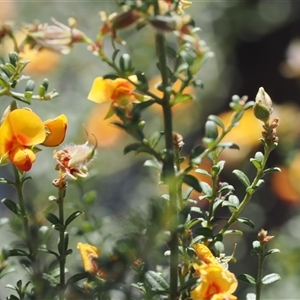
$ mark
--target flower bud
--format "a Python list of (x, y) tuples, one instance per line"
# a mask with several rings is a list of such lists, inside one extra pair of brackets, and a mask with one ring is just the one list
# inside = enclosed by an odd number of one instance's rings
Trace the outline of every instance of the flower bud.
[(141, 17), (138, 11), (134, 10), (130, 10), (119, 14), (114, 17), (112, 24), (112, 28), (116, 30), (120, 29), (124, 29), (129, 27), (135, 24), (140, 18)]
[(266, 122), (268, 121), (273, 110), (272, 105), (272, 101), (270, 97), (264, 89), (263, 87), (260, 87), (255, 100), (255, 104), (253, 108), (255, 117), (260, 120), (264, 122)]

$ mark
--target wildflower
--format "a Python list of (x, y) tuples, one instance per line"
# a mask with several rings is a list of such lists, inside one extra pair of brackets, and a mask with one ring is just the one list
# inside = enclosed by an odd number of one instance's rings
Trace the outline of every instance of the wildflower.
[(94, 246), (93, 246), (89, 244), (78, 243), (77, 245), (77, 249), (79, 249), (81, 256), (84, 268), (85, 271), (90, 273), (93, 274), (97, 274), (97, 273), (99, 270), (97, 262), (97, 258), (98, 259), (100, 254), (100, 250)]
[(89, 145), (87, 141), (85, 144), (79, 145), (73, 145), (65, 147), (61, 150), (57, 151), (54, 151), (54, 157), (57, 162), (56, 168), (54, 168), (60, 172), (60, 178), (64, 178), (68, 174), (72, 179), (76, 180), (76, 176), (82, 177), (86, 177), (88, 174), (88, 170), (87, 166), (95, 155), (97, 145), (93, 146)]
[(65, 116), (60, 118), (64, 118), (64, 126), (57, 125), (50, 129), (42, 121), (35, 113), (28, 109), (16, 109), (6, 113), (3, 122), (0, 127), (0, 164), (5, 164), (9, 161), (13, 163), (20, 171), (29, 171), (36, 159), (35, 154), (36, 150), (34, 146), (45, 142), (45, 146), (55, 146), (64, 139), (66, 128), (66, 124), (67, 120)]
[[(111, 117), (114, 113), (114, 106), (126, 107), (130, 109), (132, 106), (132, 102), (137, 102), (146, 99), (143, 95), (134, 92), (135, 88), (135, 85), (126, 79), (120, 78), (113, 80), (109, 79), (105, 79), (102, 77), (97, 77), (94, 81), (91, 89), (87, 98), (92, 101), (99, 103), (104, 103), (112, 100), (112, 104), (110, 108), (108, 113), (105, 118)], [(136, 77), (131, 75), (129, 78), (131, 81), (135, 81)]]
[(198, 270), (201, 280), (199, 284), (195, 289), (191, 291), (190, 295), (193, 300), (200, 300), (198, 299), (207, 300), (225, 300), (223, 299), (233, 300), (238, 299), (231, 294), (236, 290), (237, 286), (237, 281), (234, 274), (225, 269), (219, 264), (210, 263), (212, 264), (205, 264), (198, 267)]
[(199, 243), (192, 245), (198, 257), (203, 263), (202, 265), (196, 264), (192, 264), (195, 271), (194, 275), (201, 277), (201, 281), (195, 289), (191, 291), (191, 298), (194, 300), (202, 299), (205, 300), (233, 300), (238, 299), (231, 294), (236, 290), (237, 286), (237, 281), (234, 274), (225, 269), (213, 255), (207, 246)]
[[(52, 18), (52, 20), (55, 25), (41, 24), (37, 24), (29, 25), (26, 32), (27, 36), (23, 44), (29, 44), (31, 48), (43, 49), (44, 48), (52, 50), (64, 54), (68, 54), (75, 43), (86, 42), (87, 38), (83, 33), (75, 28), (69, 27), (59, 22)], [(75, 20), (71, 19), (70, 22), (75, 23)]]

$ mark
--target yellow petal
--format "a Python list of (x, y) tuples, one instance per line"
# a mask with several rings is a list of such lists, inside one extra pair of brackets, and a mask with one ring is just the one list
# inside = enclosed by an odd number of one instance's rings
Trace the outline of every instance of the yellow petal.
[(79, 249), (82, 259), (85, 271), (95, 274), (98, 270), (98, 268), (97, 264), (95, 260), (99, 257), (100, 253), (100, 250), (94, 246), (93, 246), (89, 244), (78, 243), (77, 246), (78, 250)]
[(87, 98), (92, 101), (93, 101), (97, 103), (103, 103), (111, 100), (111, 97), (114, 91), (114, 87), (113, 83), (114, 82), (109, 79), (103, 79), (103, 77), (97, 77), (94, 81), (91, 89)]
[(16, 109), (11, 112), (6, 118), (1, 127), (7, 122), (11, 129), (11, 133), (17, 142), (21, 145), (26, 146), (30, 146), (42, 143), (46, 139), (46, 135), (43, 122), (36, 114), (31, 111), (27, 109)]
[(20, 169), (20, 170), (24, 171), (28, 171), (31, 169), (32, 165), (35, 161), (36, 157), (32, 150), (31, 150), (28, 148), (18, 148), (10, 152), (9, 157), (10, 161)]
[(57, 146), (62, 143), (65, 137), (65, 135), (67, 127), (67, 118), (65, 115), (61, 115), (57, 117), (58, 118), (47, 120), (44, 123), (47, 133), (48, 133), (46, 138), (42, 145), (50, 147), (54, 147)]
[(197, 255), (204, 263), (209, 264), (213, 263), (214, 264), (218, 264), (218, 262), (216, 258), (213, 255), (208, 247), (203, 244), (197, 243), (199, 244), (194, 244), (193, 247), (195, 250)]

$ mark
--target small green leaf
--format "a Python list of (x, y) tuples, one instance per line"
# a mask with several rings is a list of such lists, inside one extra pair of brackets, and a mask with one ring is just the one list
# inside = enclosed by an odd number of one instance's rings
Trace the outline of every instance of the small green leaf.
[(247, 283), (250, 284), (255, 285), (256, 283), (255, 279), (250, 275), (248, 274), (241, 274), (237, 276), (237, 279)]
[(67, 226), (74, 220), (84, 212), (81, 211), (76, 211), (74, 212), (69, 216), (65, 222), (65, 226)]
[(146, 283), (150, 286), (153, 291), (166, 291), (169, 289), (169, 285), (168, 284), (162, 276), (161, 274), (151, 270), (148, 270), (145, 275), (145, 279)]
[(184, 174), (186, 175), (183, 175), (182, 180), (183, 182), (192, 187), (197, 191), (200, 192), (202, 192), (202, 189), (198, 180), (193, 176), (188, 174)]
[(212, 177), (210, 173), (207, 171), (203, 169), (196, 169), (195, 172), (201, 174), (205, 175), (209, 177)]
[(54, 225), (61, 225), (60, 222), (59, 218), (55, 215), (50, 212), (47, 212), (45, 216), (45, 217), (48, 221)]
[(132, 110), (132, 115), (134, 116), (139, 115), (141, 111), (147, 108), (155, 103), (155, 101), (153, 100), (149, 100), (135, 104)]
[(243, 223), (247, 225), (253, 229), (255, 228), (255, 224), (249, 219), (245, 217), (240, 217), (236, 219), (238, 220), (237, 221), (241, 223)]
[(262, 166), (260, 162), (253, 158), (250, 158), (250, 162), (254, 165), (257, 170), (261, 170)]
[(264, 159), (264, 154), (263, 153), (258, 151), (258, 152), (255, 153), (254, 159), (258, 161), (260, 163), (262, 163)]
[(246, 186), (244, 187), (248, 187), (250, 186), (250, 182), (249, 179), (246, 174), (241, 171), (236, 169), (236, 171), (235, 169), (232, 173), (236, 175), (238, 178), (243, 184), (244, 185)]
[(205, 151), (205, 147), (201, 146), (203, 145), (199, 145), (195, 147), (194, 147), (191, 152), (190, 156), (190, 160), (193, 164), (197, 164), (198, 165), (201, 161), (201, 157), (200, 159), (201, 154)]
[(206, 197), (207, 195), (209, 198), (212, 194), (212, 187), (207, 183), (203, 181), (201, 181), (200, 184), (202, 191)]
[(126, 53), (122, 54), (119, 60), (119, 66), (122, 72), (125, 73), (130, 72), (130, 73), (134, 71), (134, 68), (132, 67), (132, 63), (130, 55)]
[(225, 235), (236, 234), (240, 236), (244, 235), (243, 234), (243, 232), (239, 230), (226, 230), (224, 234)]
[(281, 169), (277, 167), (273, 167), (271, 168), (265, 169), (263, 172), (264, 176), (265, 175), (270, 173), (281, 172)]
[(240, 202), (237, 196), (235, 195), (230, 195), (228, 198), (228, 202), (230, 202), (232, 206), (234, 206), (236, 208), (239, 206)]
[(213, 121), (208, 120), (207, 122), (206, 120), (205, 127), (205, 137), (215, 140), (218, 136), (218, 132), (217, 127), (215, 122)]
[(155, 132), (151, 134), (151, 135), (148, 139), (148, 141), (150, 145), (151, 148), (157, 147), (156, 146), (160, 140), (163, 135), (164, 135), (164, 131), (155, 131)]
[(215, 249), (220, 253), (224, 253), (225, 248), (224, 244), (220, 241), (216, 241), (214, 245)]
[(218, 116), (214, 115), (209, 115), (208, 118), (208, 120), (215, 122), (216, 124), (224, 130), (225, 128), (223, 121)]
[(127, 145), (124, 149), (123, 151), (124, 155), (125, 155), (133, 151), (138, 151), (142, 146), (142, 144), (140, 143), (134, 143)]
[(18, 204), (17, 204), (13, 201), (7, 198), (5, 198), (0, 201), (11, 211), (15, 214), (17, 215), (21, 215), (20, 208)]
[(198, 228), (195, 230), (195, 234), (200, 236), (200, 235), (205, 237), (206, 238), (214, 238), (214, 234), (212, 230), (208, 228), (204, 228), (204, 227), (202, 228)]
[(66, 285), (72, 284), (88, 277), (89, 275), (89, 273), (88, 272), (84, 272), (82, 273), (78, 273), (72, 276), (67, 280)]
[(219, 143), (217, 146), (218, 148), (229, 149), (233, 149), (240, 150), (240, 149), (238, 145), (232, 142), (221, 142), (223, 143)]
[(273, 283), (281, 279), (282, 278), (278, 275), (280, 274), (274, 273), (270, 273), (272, 274), (269, 274), (263, 277), (262, 279), (262, 283), (265, 285)]
[(170, 104), (173, 105), (184, 103), (189, 101), (193, 100), (193, 97), (191, 95), (187, 94), (178, 94), (180, 95), (176, 95), (174, 99), (172, 100)]
[(9, 251), (9, 256), (28, 256), (28, 253), (25, 251), (21, 249), (12, 249), (10, 250)]
[(161, 162), (160, 164), (157, 160), (153, 159), (149, 159), (145, 161), (144, 166), (155, 168), (157, 170), (161, 172), (162, 168)]
[(112, 57), (112, 61), (115, 62), (117, 56), (120, 51), (121, 50), (117, 49), (113, 52)]
[(265, 256), (270, 255), (274, 253), (280, 253), (280, 250), (276, 248), (268, 250), (266, 254), (265, 255)]

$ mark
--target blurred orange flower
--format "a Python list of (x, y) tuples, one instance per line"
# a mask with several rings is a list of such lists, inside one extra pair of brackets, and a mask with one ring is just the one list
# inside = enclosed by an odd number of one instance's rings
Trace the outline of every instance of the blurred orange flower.
[[(102, 77), (97, 77), (94, 81), (91, 89), (87, 98), (92, 101), (98, 103), (112, 102), (108, 112), (105, 118), (111, 117), (114, 113), (114, 106), (124, 107), (128, 109), (132, 107), (132, 102), (139, 102), (145, 100), (149, 98), (134, 92), (136, 86), (128, 80), (123, 78), (118, 78), (114, 80), (109, 79), (105, 79)], [(133, 82), (137, 80), (135, 75), (128, 77)]]
[(200, 266), (199, 266), (198, 270), (200, 275), (201, 281), (195, 289), (191, 291), (190, 295), (193, 300), (200, 300), (198, 299), (207, 300), (215, 300), (226, 299), (233, 300), (238, 299), (231, 294), (236, 290), (237, 286), (237, 281), (234, 274), (225, 269), (219, 264), (205, 264)]
[[(5, 164), (9, 161), (23, 171), (27, 171), (31, 169), (32, 165), (36, 161), (34, 146), (43, 143), (47, 137), (51, 140), (45, 143), (46, 146), (57, 146), (58, 141), (62, 142), (65, 135), (66, 126), (55, 126), (55, 130), (48, 129), (42, 121), (35, 113), (28, 109), (16, 109), (6, 114), (3, 122), (0, 127), (0, 164)], [(54, 133), (55, 138), (50, 137)], [(66, 116), (64, 120), (66, 125)]]
[(96, 247), (86, 243), (84, 244), (80, 242), (77, 245), (77, 249), (79, 249), (81, 256), (84, 268), (85, 271), (93, 274), (97, 274), (98, 270), (99, 270), (97, 262), (97, 258), (98, 259), (100, 254), (100, 250)]

